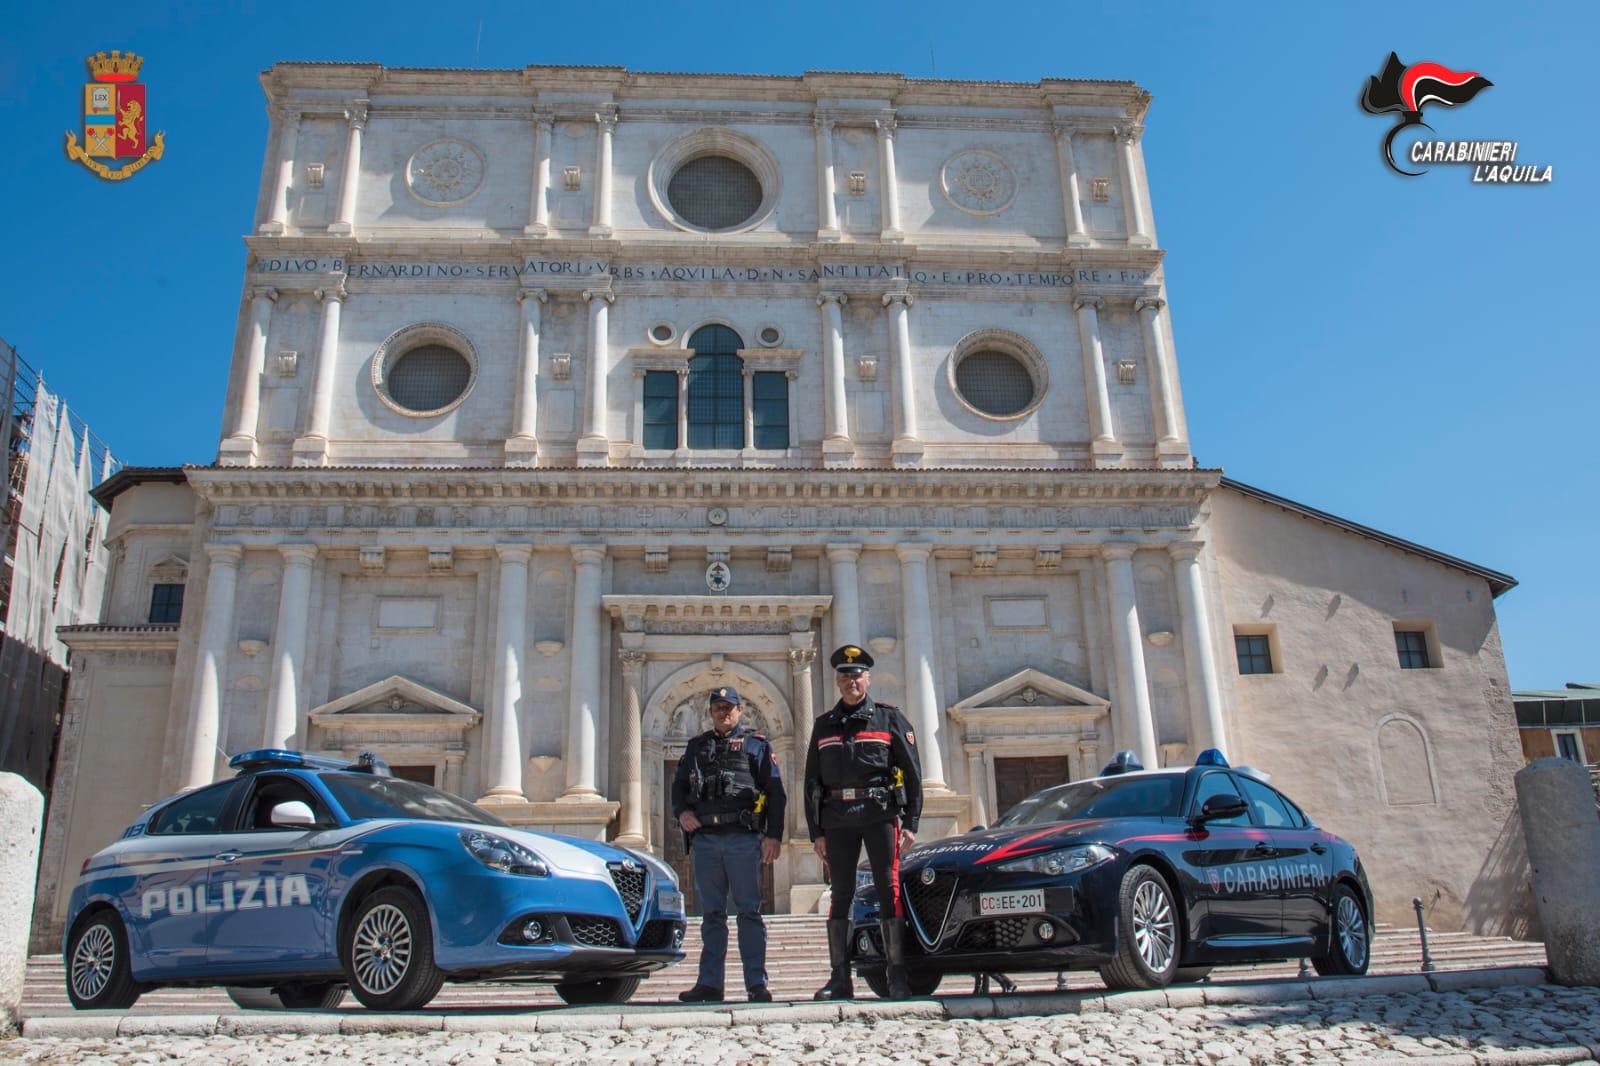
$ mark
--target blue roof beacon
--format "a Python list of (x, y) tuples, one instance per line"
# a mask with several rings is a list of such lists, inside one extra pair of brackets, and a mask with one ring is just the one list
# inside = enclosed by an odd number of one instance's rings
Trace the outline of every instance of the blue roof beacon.
[(1212, 766), (1226, 768), (1230, 766), (1220, 749), (1210, 748), (1201, 752), (1195, 760), (1195, 766)]

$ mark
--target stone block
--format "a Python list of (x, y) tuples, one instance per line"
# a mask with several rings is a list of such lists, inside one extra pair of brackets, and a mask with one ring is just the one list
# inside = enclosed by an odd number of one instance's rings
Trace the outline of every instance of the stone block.
[(1473, 988), (1490, 988), (1543, 985), (1549, 981), (1549, 975), (1543, 967), (1502, 967), (1504, 968), (1438, 972), (1428, 975), (1428, 981), (1435, 992), (1447, 992)]
[(838, 1003), (821, 1002), (784, 1005), (767, 1005), (734, 1009), (731, 1022), (735, 1025), (753, 1025), (779, 1023), (799, 1024), (812, 1023), (836, 1024), (841, 1018), (841, 1009)]
[(1104, 1009), (1104, 997), (1057, 993), (994, 996), (992, 1000), (995, 1018), (1039, 1017), (1063, 1014), (1077, 1014), (1085, 1011), (1085, 1001), (1093, 1001), (1093, 1010), (1098, 1011)]
[(1433, 990), (1427, 975), (1411, 974), (1325, 978), (1309, 982), (1309, 994), (1311, 998), (1321, 1000), (1353, 996), (1410, 994), (1425, 993)]
[[(1207, 1005), (1278, 1003), (1312, 998), (1309, 983), (1301, 981), (1264, 981), (1255, 983), (1230, 985), (1226, 984), (1204, 986), (1204, 998)], [(1427, 990), (1424, 982), (1423, 992)]]
[(1166, 991), (1161, 989), (1120, 992), (1104, 995), (1104, 1009), (1111, 1014), (1139, 1010), (1165, 1009), (1170, 1005)]
[(139, 1014), (128, 1014), (121, 1018), (116, 1034), (121, 1037), (154, 1036), (193, 1036), (206, 1037), (216, 1034), (220, 1016), (213, 1014), (157, 1015)]
[(938, 1000), (910, 1000), (906, 1001), (878, 1001), (848, 1002), (841, 1004), (841, 1019), (846, 1022), (855, 1021), (873, 1021), (927, 1019), (944, 1020), (947, 1016), (944, 1004)]
[(943, 1001), (946, 1016), (953, 1019), (984, 1019), (996, 1017), (996, 1000), (989, 996), (963, 996), (948, 998)]
[(1171, 986), (1165, 990), (1168, 1006), (1174, 1008), (1187, 1008), (1203, 1006), (1205, 1002), (1205, 987), (1201, 985), (1190, 984)]
[(44, 799), (36, 788), (19, 775), (0, 772), (0, 824), (7, 827), (0, 844), (0, 1029), (9, 1026), (15, 1021), (22, 999), (27, 960), (28, 941), (33, 912)]
[(299, 1035), (327, 1035), (339, 1033), (344, 1012), (306, 1013), (253, 1012), (241, 1014), (226, 1014), (219, 1017), (216, 1031), (218, 1035), (237, 1037), (286, 1034)]
[(619, 1012), (590, 1013), (574, 1013), (560, 1012), (539, 1015), (538, 1032), (560, 1032), (614, 1030), (622, 1028), (623, 1017)]
[(389, 1014), (364, 1012), (348, 1012), (342, 1019), (339, 1031), (344, 1034), (410, 1033), (439, 1031), (443, 1029), (443, 1016), (439, 1014)]
[(1587, 770), (1573, 761), (1556, 757), (1539, 758), (1517, 772), (1514, 779), (1532, 875), (1533, 892), (1543, 932), (1550, 974), (1556, 983), (1572, 986), (1600, 986), (1600, 880), (1593, 875), (1600, 866), (1600, 821), (1595, 818), (1594, 797)]
[(74, 1014), (72, 1015), (39, 1017), (25, 1019), (21, 1026), (22, 1035), (29, 1039), (115, 1039), (123, 1016), (112, 1014)]
[(538, 1031), (539, 1013), (529, 1012), (518, 1014), (449, 1014), (444, 1017), (444, 1031), (462, 1033), (501, 1032), (509, 1033), (518, 1032), (524, 1033)]
[(664, 1010), (624, 1014), (620, 1023), (623, 1029), (668, 1029), (702, 1027), (726, 1027), (732, 1024), (732, 1014), (728, 1011), (696, 1010), (678, 1010), (669, 1008)]

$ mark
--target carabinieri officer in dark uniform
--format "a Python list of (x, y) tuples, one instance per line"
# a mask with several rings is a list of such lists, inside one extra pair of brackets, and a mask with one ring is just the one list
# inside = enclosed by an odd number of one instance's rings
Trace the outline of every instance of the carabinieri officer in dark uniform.
[(787, 803), (776, 759), (767, 737), (739, 726), (742, 702), (736, 689), (719, 686), (708, 696), (713, 729), (692, 738), (678, 764), (671, 792), (672, 811), (689, 838), (696, 891), (702, 908), (702, 946), (697, 983), (678, 997), (685, 1002), (722, 1002), (727, 944), (727, 902), (731, 893), (737, 917), (739, 949), (748, 1001), (771, 1002), (765, 967), (766, 933), (760, 910), (760, 865), (773, 863), (779, 855)]
[(868, 694), (873, 658), (860, 647), (845, 644), (830, 657), (841, 699), (814, 722), (805, 768), (806, 819), (814, 848), (831, 870), (832, 893), (827, 925), (831, 978), (815, 997), (821, 1000), (854, 998), (850, 958), (850, 916), (855, 872), (863, 845), (867, 852), (878, 901), (891, 999), (910, 996), (904, 963), (905, 921), (899, 886), (899, 853), (913, 843), (922, 805), (920, 759), (913, 732), (897, 708), (873, 701)]

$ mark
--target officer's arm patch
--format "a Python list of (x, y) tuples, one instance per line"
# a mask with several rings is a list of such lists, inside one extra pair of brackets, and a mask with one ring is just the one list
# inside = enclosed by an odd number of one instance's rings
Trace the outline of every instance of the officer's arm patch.
[(913, 730), (908, 728), (906, 733), (907, 744), (914, 746), (916, 742)]

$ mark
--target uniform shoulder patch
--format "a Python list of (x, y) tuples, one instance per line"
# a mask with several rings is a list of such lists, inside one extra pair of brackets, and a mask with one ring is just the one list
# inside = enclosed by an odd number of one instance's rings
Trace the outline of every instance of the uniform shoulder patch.
[(916, 742), (914, 732), (914, 730), (908, 728), (906, 732), (906, 738), (909, 745), (915, 746)]
[(757, 739), (763, 741), (767, 741), (768, 738), (763, 734), (758, 732), (754, 732), (750, 735)]
[(874, 701), (876, 707), (889, 711), (898, 712), (901, 710), (898, 706), (879, 701)]

